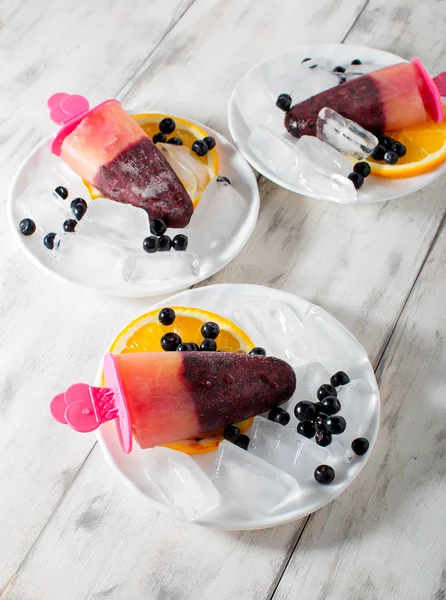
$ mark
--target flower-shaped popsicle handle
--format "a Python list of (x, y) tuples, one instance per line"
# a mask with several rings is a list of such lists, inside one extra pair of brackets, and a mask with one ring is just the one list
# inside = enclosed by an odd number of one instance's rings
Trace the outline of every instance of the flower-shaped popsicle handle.
[(81, 383), (70, 386), (64, 394), (59, 394), (53, 398), (50, 404), (50, 410), (54, 419), (61, 423), (69, 425), (73, 429), (79, 432), (90, 432), (98, 428), (100, 424), (118, 418), (118, 410), (115, 404), (114, 393), (111, 389), (94, 387)]
[(50, 111), (50, 117), (52, 121), (58, 124), (65, 124), (71, 121), (77, 117), (85, 113), (89, 110), (89, 103), (87, 99), (80, 95), (71, 95), (60, 92), (53, 95), (49, 98), (47, 103)]

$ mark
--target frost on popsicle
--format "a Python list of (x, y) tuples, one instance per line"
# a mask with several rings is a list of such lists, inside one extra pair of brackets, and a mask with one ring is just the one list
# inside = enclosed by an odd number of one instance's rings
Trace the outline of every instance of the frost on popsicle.
[(364, 159), (371, 155), (378, 144), (378, 138), (353, 121), (349, 120), (330, 108), (325, 107), (318, 113), (317, 124), (317, 137), (321, 140), (327, 143), (344, 155), (360, 160)]

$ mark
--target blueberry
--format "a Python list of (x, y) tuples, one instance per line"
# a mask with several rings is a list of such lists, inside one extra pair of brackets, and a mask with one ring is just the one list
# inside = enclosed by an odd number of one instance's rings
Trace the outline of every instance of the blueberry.
[(178, 234), (173, 238), (172, 242), (172, 246), (175, 251), (183, 251), (187, 250), (188, 244), (188, 238), (187, 236), (182, 234)]
[(324, 409), (325, 410), (321, 402), (316, 402), (315, 404), (316, 412), (317, 414), (324, 413)]
[(303, 63), (311, 60), (311, 58), (307, 57), (308, 58), (305, 58), (300, 62)]
[(364, 179), (370, 175), (371, 169), (370, 165), (366, 162), (362, 161), (358, 162), (354, 165), (353, 170), (355, 173), (359, 173)]
[(229, 441), (233, 442), (239, 437), (241, 433), (240, 429), (236, 425), (230, 424), (225, 427), (223, 433), (224, 438)]
[(178, 137), (173, 137), (167, 140), (167, 144), (178, 145), (180, 146), (184, 144), (183, 143), (182, 139)]
[(68, 196), (68, 191), (65, 187), (61, 186), (59, 186), (55, 188), (54, 193), (59, 196), (63, 199), (65, 200)]
[(191, 350), (190, 344), (185, 343), (181, 343), (177, 348), (177, 351), (182, 352), (192, 351)]
[(151, 221), (150, 222), (150, 231), (153, 235), (157, 236), (161, 236), (166, 232), (167, 228), (167, 226), (164, 221), (160, 218), (157, 218)]
[(36, 226), (33, 220), (29, 218), (25, 218), (20, 221), (19, 228), (21, 234), (25, 236), (31, 236), (36, 230)]
[(51, 232), (51, 233), (46, 234), (43, 240), (43, 243), (45, 247), (51, 250), (54, 248), (56, 233)]
[(192, 145), (192, 151), (196, 153), (199, 157), (205, 156), (208, 152), (208, 147), (205, 141), (201, 140), (196, 140)]
[(337, 416), (330, 416), (325, 419), (325, 424), (326, 430), (330, 433), (334, 435), (338, 435), (344, 432), (346, 426), (346, 422), (343, 416), (335, 415)]
[(364, 177), (360, 174), (356, 172), (353, 172), (348, 175), (348, 179), (350, 179), (354, 185), (355, 189), (358, 189), (363, 185), (364, 181)]
[(396, 164), (398, 161), (398, 156), (396, 152), (393, 152), (389, 150), (384, 155), (384, 162), (391, 165)]
[(204, 339), (200, 346), (200, 350), (203, 351), (216, 351), (217, 347), (217, 344), (214, 339), (209, 338), (205, 339)]
[(333, 396), (326, 396), (321, 402), (324, 412), (328, 415), (333, 415), (337, 413), (341, 410), (341, 405), (337, 397)]
[(300, 422), (297, 426), (297, 432), (305, 437), (310, 439), (310, 438), (314, 437), (315, 433), (315, 427), (313, 422), (311, 421), (307, 421), (303, 422)]
[(165, 326), (167, 326), (172, 325), (175, 320), (176, 316), (175, 311), (171, 308), (167, 307), (162, 309), (161, 310), (158, 315), (158, 319), (161, 324)]
[(157, 237), (153, 236), (148, 236), (150, 237), (146, 237), (143, 241), (143, 245), (142, 246), (144, 251), (148, 253), (154, 253), (158, 251), (159, 249), (159, 241)]
[(328, 384), (322, 384), (317, 391), (317, 397), (320, 401), (324, 399), (325, 397), (330, 396), (337, 396), (337, 392), (335, 388), (332, 386)]
[(164, 351), (176, 351), (179, 345), (182, 344), (182, 340), (178, 334), (173, 332), (169, 332), (164, 335), (161, 339), (161, 346)]
[(166, 141), (166, 135), (163, 133), (156, 133), (153, 137), (152, 139), (153, 143), (165, 143)]
[(228, 177), (224, 176), (218, 176), (217, 178), (217, 182), (222, 183), (222, 182), (226, 182), (227, 184), (231, 185), (231, 183)]
[(332, 386), (337, 387), (348, 384), (350, 382), (350, 378), (349, 377), (346, 373), (342, 371), (339, 371), (333, 375), (330, 379), (330, 382)]
[(315, 418), (314, 421), (315, 430), (318, 432), (322, 432), (326, 431), (325, 421), (328, 417), (329, 416), (325, 413), (320, 412)]
[(250, 442), (250, 438), (246, 435), (244, 434), (240, 434), (233, 443), (244, 450), (247, 450)]
[(283, 111), (286, 112), (291, 108), (292, 103), (292, 99), (290, 95), (285, 93), (281, 93), (278, 97), (276, 101), (276, 106)]
[(73, 214), (77, 220), (78, 222), (82, 219), (85, 214), (87, 209), (86, 208), (83, 203), (76, 203), (72, 209)]
[(73, 210), (75, 206), (75, 205), (79, 204), (83, 205), (86, 210), (88, 208), (88, 204), (87, 203), (83, 198), (77, 197), (71, 201), (70, 206), (71, 210)]
[(351, 63), (353, 65), (361, 65), (362, 63), (362, 61), (358, 59), (354, 59)]
[(215, 147), (216, 143), (215, 138), (211, 136), (206, 136), (203, 140), (206, 144), (209, 150), (211, 150)]
[(274, 407), (269, 411), (268, 415), (268, 419), (274, 422), (284, 426), (288, 424), (290, 420), (290, 414), (285, 410), (279, 407)]
[(340, 66), (336, 66), (333, 70), (333, 72), (342, 73), (344, 73), (346, 69), (344, 67)]
[(386, 153), (386, 149), (383, 145), (379, 144), (378, 144), (371, 154), (372, 158), (378, 161), (380, 161), (384, 159), (384, 154)]
[(351, 447), (353, 451), (356, 455), (362, 456), (363, 455), (368, 451), (369, 447), (369, 443), (367, 439), (365, 438), (358, 438), (352, 441)]
[(384, 148), (389, 149), (391, 148), (389, 147), (395, 143), (395, 140), (394, 140), (388, 136), (384, 135), (380, 135), (379, 137), (378, 135), (379, 142)]
[(314, 403), (307, 401), (301, 401), (295, 406), (294, 413), (297, 419), (301, 421), (312, 421), (316, 416), (317, 412)]
[(176, 125), (175, 121), (171, 118), (167, 117), (167, 118), (162, 119), (159, 124), (159, 128), (160, 132), (164, 134), (168, 134), (172, 133), (175, 129)]
[(189, 343), (189, 345), (191, 349), (191, 351), (199, 351), (199, 346), (195, 343)]
[(316, 433), (315, 440), (316, 444), (322, 447), (325, 447), (329, 445), (332, 441), (332, 436), (329, 432), (325, 431), (320, 431)]
[(204, 338), (215, 339), (217, 338), (220, 332), (220, 328), (218, 324), (214, 322), (207, 322), (202, 325), (201, 329), (201, 333)]
[(172, 246), (172, 241), (170, 237), (166, 235), (162, 235), (159, 239), (159, 251), (170, 251)]
[(63, 226), (63, 230), (66, 232), (74, 232), (77, 224), (77, 221), (73, 219), (68, 219), (64, 221)]
[(407, 152), (406, 145), (405, 147), (402, 143), (395, 141), (390, 145), (389, 150), (396, 153), (399, 158), (403, 157), (406, 153)]
[(335, 473), (333, 468), (328, 465), (319, 465), (314, 472), (314, 476), (317, 482), (321, 484), (326, 485), (332, 483), (335, 478)]
[(314, 69), (319, 65), (316, 64), (314, 64), (309, 67), (310, 69)]
[(265, 356), (266, 356), (266, 350), (260, 347), (254, 347), (249, 353), (250, 355)]

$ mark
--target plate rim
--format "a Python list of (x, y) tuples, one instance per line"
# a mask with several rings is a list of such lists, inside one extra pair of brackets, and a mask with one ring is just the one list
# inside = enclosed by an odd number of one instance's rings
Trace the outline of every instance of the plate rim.
[[(336, 499), (349, 488), (362, 471), (370, 459), (377, 440), (380, 428), (381, 406), (380, 394), (375, 372), (367, 355), (367, 362), (373, 375), (375, 383), (374, 391), (377, 397), (375, 418), (374, 416), (375, 425), (367, 454), (361, 457), (361, 462), (357, 464), (357, 470), (349, 482), (332, 497), (321, 502), (313, 503), (313, 508), (308, 512), (283, 518), (279, 515), (267, 516), (255, 516), (258, 522), (249, 523), (242, 527), (227, 527), (215, 523), (197, 522), (188, 522), (173, 514), (142, 491), (135, 482), (122, 471), (114, 460), (100, 426), (95, 432), (97, 440), (106, 460), (111, 467), (127, 485), (145, 499), (150, 506), (171, 517), (179, 519), (186, 523), (221, 531), (228, 531), (257, 530), (275, 527), (297, 521), (315, 512)], [(310, 305), (319, 306), (297, 295), (287, 291), (262, 285), (252, 284), (235, 284), (221, 283), (181, 291), (168, 298), (154, 303), (147, 307), (141, 314), (160, 307), (173, 300), (178, 296), (185, 294), (200, 295), (204, 290), (208, 293), (217, 290), (221, 293), (226, 289), (237, 288), (245, 290), (249, 288), (256, 294), (260, 293), (278, 295), (283, 297), (284, 301), (288, 298), (295, 298)], [(102, 370), (102, 358), (95, 376), (95, 385), (100, 385)], [(330, 313), (321, 307), (320, 308), (329, 314), (359, 343), (356, 337)]]
[[(211, 277), (224, 268), (239, 255), (251, 237), (257, 224), (260, 207), (260, 196), (257, 179), (249, 163), (234, 143), (222, 134), (197, 120), (169, 112), (168, 114), (175, 118), (187, 120), (204, 129), (217, 138), (220, 143), (228, 144), (243, 166), (239, 171), (250, 190), (250, 211), (254, 211), (253, 216), (250, 222), (243, 240), (228, 256), (218, 268), (200, 276), (193, 281), (179, 287), (173, 284), (160, 290), (150, 293), (146, 291), (137, 292), (136, 287), (131, 294), (125, 294), (101, 290), (92, 285), (73, 280), (64, 275), (53, 270), (47, 265), (40, 261), (38, 257), (28, 247), (18, 229), (14, 216), (14, 194), (20, 178), (31, 157), (53, 138), (53, 135), (47, 136), (35, 145), (26, 155), (16, 170), (9, 186), (6, 204), (9, 225), (20, 248), (26, 255), (33, 265), (62, 283), (67, 284), (79, 289), (95, 293), (107, 298), (150, 298), (165, 294), (171, 294), (185, 290)], [(151, 110), (143, 114), (161, 114), (161, 110), (157, 111)], [(129, 114), (141, 114), (133, 110)]]

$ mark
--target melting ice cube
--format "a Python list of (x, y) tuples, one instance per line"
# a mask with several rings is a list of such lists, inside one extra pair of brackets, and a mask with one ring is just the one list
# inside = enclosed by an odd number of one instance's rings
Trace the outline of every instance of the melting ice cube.
[(147, 457), (145, 465), (145, 473), (156, 493), (160, 494), (171, 508), (173, 513), (189, 521), (194, 521), (203, 517), (217, 507), (219, 503), (219, 493), (206, 475), (189, 455), (164, 447), (157, 447), (147, 451)]
[(336, 173), (347, 177), (352, 171), (353, 165), (350, 160), (331, 145), (313, 136), (303, 136), (296, 141), (296, 147), (303, 152), (313, 165), (326, 172), (335, 174)]
[(378, 139), (372, 134), (356, 123), (344, 117), (328, 107), (324, 107), (319, 113), (317, 121), (317, 137), (335, 148), (341, 153), (359, 160), (366, 158), (370, 155), (378, 144)]

